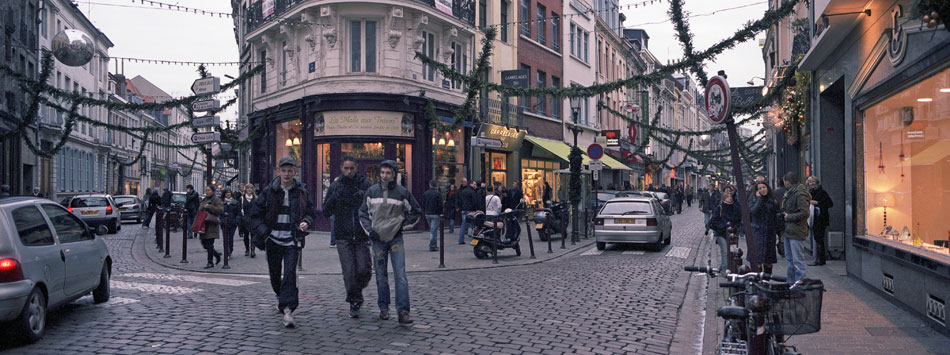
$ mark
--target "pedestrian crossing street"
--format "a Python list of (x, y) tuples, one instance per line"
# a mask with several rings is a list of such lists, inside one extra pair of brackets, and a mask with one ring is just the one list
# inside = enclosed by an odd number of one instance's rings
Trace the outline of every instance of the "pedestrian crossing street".
[[(691, 251), (691, 248), (685, 247), (671, 247), (665, 255), (665, 257), (671, 257), (684, 259), (688, 257)], [(617, 250), (599, 250), (595, 247), (594, 247), (580, 254), (582, 256), (595, 256), (605, 254), (616, 254)], [(647, 252), (637, 250), (631, 251), (621, 251), (621, 255), (645, 255)]]

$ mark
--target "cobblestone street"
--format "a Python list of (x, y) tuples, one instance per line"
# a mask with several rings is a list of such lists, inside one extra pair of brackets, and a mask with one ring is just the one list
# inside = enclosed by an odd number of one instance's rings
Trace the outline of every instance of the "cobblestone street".
[[(203, 353), (496, 353), (669, 353), (688, 275), (680, 271), (701, 236), (701, 214), (694, 209), (672, 217), (674, 226), (673, 244), (656, 253), (639, 248), (609, 246), (605, 252), (596, 251), (591, 240), (584, 240), (567, 255), (537, 264), (496, 268), (462, 269), (445, 272), (409, 272), (409, 278), (414, 324), (402, 327), (393, 319), (386, 321), (377, 320), (375, 282), (363, 292), (368, 299), (359, 319), (347, 319), (340, 275), (303, 275), (300, 279), (301, 305), (296, 312), (297, 329), (284, 329), (274, 309), (275, 298), (263, 274), (209, 274), (170, 269), (150, 262), (144, 248), (153, 248), (146, 231), (141, 233), (137, 225), (126, 224), (120, 234), (104, 236), (115, 260), (112, 282), (113, 298), (107, 304), (93, 305), (89, 296), (51, 314), (46, 338), (30, 346), (4, 343), (2, 348), (9, 353)], [(338, 264), (337, 258), (308, 262)], [(464, 265), (463, 261), (446, 260), (447, 265)], [(475, 259), (470, 252), (452, 257)], [(263, 257), (253, 261), (264, 265)]]

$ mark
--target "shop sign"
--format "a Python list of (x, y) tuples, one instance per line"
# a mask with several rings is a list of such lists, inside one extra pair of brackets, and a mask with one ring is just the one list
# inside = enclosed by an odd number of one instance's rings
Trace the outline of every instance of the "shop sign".
[(762, 86), (752, 86), (748, 87), (738, 87), (730, 89), (731, 102), (730, 105), (741, 106), (747, 106), (755, 104), (762, 96)]
[(500, 140), (496, 139), (477, 137), (471, 137), (471, 145), (474, 147), (483, 147), (497, 149), (504, 147)]
[(528, 88), (529, 84), (529, 71), (526, 69), (519, 69), (515, 70), (510, 70), (502, 71), (502, 85), (513, 86), (523, 88)]
[(502, 145), (499, 149), (509, 151), (514, 151), (519, 149), (526, 132), (524, 131), (520, 131), (514, 128), (507, 128), (503, 126), (491, 124), (482, 124), (481, 137), (485, 138), (494, 139), (501, 141)]
[(262, 7), (262, 18), (266, 18), (274, 14), (275, 8), (275, 0), (263, 0)]
[(892, 26), (888, 34), (889, 38), (888, 49), (888, 55), (890, 63), (894, 66), (899, 65), (905, 57), (907, 50), (908, 36), (900, 21), (904, 14), (903, 9), (901, 5), (897, 5), (891, 14)]
[(606, 130), (602, 131), (602, 135), (607, 138), (606, 145), (608, 147), (618, 147), (620, 144), (620, 130)]
[(920, 130), (916, 130), (918, 131), (907, 131), (907, 138), (910, 139), (922, 139), (926, 136), (924, 136), (924, 131)]
[(451, 0), (436, 0), (435, 3), (437, 9), (449, 15), (450, 16), (454, 16), (453, 13), (453, 1)]
[(413, 119), (412, 115), (400, 112), (380, 111), (330, 111), (317, 115), (315, 121), (314, 136), (383, 136), (414, 137)]

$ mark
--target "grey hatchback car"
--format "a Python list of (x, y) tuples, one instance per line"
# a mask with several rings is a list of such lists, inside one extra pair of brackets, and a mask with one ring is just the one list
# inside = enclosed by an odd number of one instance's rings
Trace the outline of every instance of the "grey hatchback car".
[(0, 320), (1, 326), (19, 332), (21, 339), (27, 342), (34, 342), (42, 338), (46, 328), (47, 310), (66, 304), (91, 292), (95, 303), (107, 302), (111, 296), (109, 284), (112, 260), (106, 245), (96, 234), (106, 234), (106, 226), (100, 226), (94, 232), (87, 224), (60, 205), (47, 199), (31, 197), (0, 197)]
[(144, 213), (144, 202), (138, 197), (134, 195), (120, 195), (114, 196), (114, 200), (120, 212), (121, 220), (134, 219), (137, 223), (141, 223)]
[(671, 242), (671, 233), (672, 225), (669, 218), (664, 212), (659, 202), (653, 198), (643, 197), (632, 197), (628, 198), (617, 198), (609, 200), (598, 213), (594, 221), (594, 232), (597, 250), (604, 250), (607, 243), (625, 243), (648, 244), (658, 251)]

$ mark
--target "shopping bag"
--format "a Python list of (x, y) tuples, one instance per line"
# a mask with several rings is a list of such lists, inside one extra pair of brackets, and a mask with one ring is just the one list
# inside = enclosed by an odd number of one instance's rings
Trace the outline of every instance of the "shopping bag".
[(206, 211), (201, 211), (197, 213), (197, 214), (193, 223), (191, 227), (191, 232), (201, 234), (206, 233), (206, 229), (205, 220), (208, 215)]

